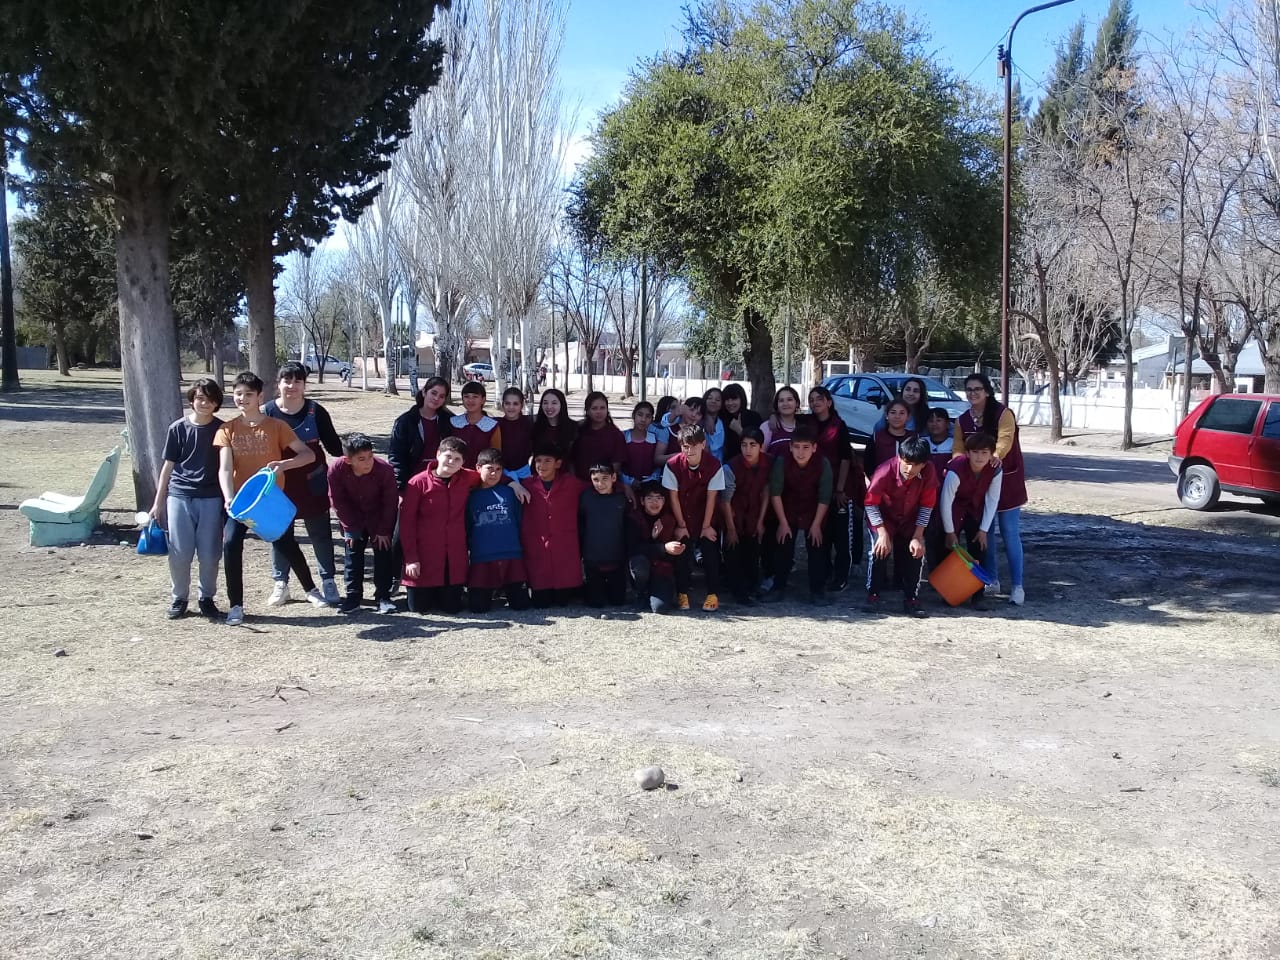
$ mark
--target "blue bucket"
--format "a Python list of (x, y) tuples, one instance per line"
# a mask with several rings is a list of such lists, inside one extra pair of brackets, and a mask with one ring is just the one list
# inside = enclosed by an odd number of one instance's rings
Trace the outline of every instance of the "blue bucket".
[(228, 512), (232, 518), (243, 523), (264, 541), (275, 541), (291, 527), (296, 515), (296, 507), (277, 484), (274, 471), (264, 468), (248, 479), (233, 499)]

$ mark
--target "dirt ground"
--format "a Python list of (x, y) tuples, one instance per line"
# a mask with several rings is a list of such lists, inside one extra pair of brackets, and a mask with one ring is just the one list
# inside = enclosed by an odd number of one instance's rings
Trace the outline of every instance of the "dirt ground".
[[(0, 399), (0, 778), (0, 957), (22, 958), (735, 958), (1259, 958), (1280, 956), (1280, 610), (1275, 516), (1242, 501), (1201, 516), (1177, 508), (1160, 454), (1123, 458), (1107, 450), (1029, 446), (1032, 506), (1024, 520), (1028, 604), (957, 614), (932, 601), (929, 621), (861, 615), (853, 587), (818, 617), (808, 606), (678, 616), (499, 613), (481, 619), (366, 615), (353, 621), (300, 603), (267, 613), (267, 550), (253, 541), (246, 557), (248, 623), (242, 628), (163, 619), (168, 584), (165, 560), (135, 555), (130, 483), (123, 472), (91, 543), (62, 549), (31, 549), (16, 504), (46, 488), (77, 493), (124, 427), (118, 380), (79, 372), (68, 383), (30, 375), (22, 395)], [(340, 426), (384, 436), (407, 402), (325, 387), (315, 391)], [(669, 790), (638, 791), (631, 772), (653, 762), (667, 770)]]

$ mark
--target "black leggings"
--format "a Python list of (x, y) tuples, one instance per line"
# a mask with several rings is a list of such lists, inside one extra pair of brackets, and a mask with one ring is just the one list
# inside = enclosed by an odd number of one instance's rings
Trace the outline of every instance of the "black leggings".
[(691, 558), (690, 563), (676, 566), (676, 574), (677, 592), (687, 595), (690, 585), (693, 565), (692, 556), (695, 545), (701, 550), (706, 590), (707, 594), (718, 594), (720, 586), (720, 540), (712, 541), (705, 538), (695, 541), (690, 538), (684, 541), (687, 548), (686, 552)]
[[(244, 596), (243, 571), (243, 551), (244, 541), (249, 531), (245, 524), (228, 517), (224, 526), (223, 537), (223, 562), (229, 605), (234, 606), (243, 606)], [(291, 570), (304, 590), (310, 592), (316, 585), (291, 526), (273, 543), (287, 559)]]
[(427, 613), (434, 609), (450, 614), (458, 614), (463, 608), (463, 586), (459, 584), (427, 587), (406, 587), (408, 610), (415, 613)]
[[(474, 613), (486, 613), (492, 610), (496, 594), (500, 591), (496, 589), (468, 587), (467, 591), (468, 609)], [(531, 602), (529, 591), (524, 582), (506, 584), (500, 590), (504, 593), (508, 607), (514, 611), (528, 610)]]
[(745, 536), (740, 533), (738, 544), (732, 547), (726, 546), (725, 554), (726, 576), (731, 591), (738, 600), (743, 600), (755, 594), (760, 582), (760, 565), (761, 543), (755, 536)]

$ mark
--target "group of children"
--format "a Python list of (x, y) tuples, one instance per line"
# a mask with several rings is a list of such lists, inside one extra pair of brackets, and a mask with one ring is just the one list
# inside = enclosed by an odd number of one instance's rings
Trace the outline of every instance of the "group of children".
[[(843, 589), (862, 546), (864, 513), (868, 533), (867, 606), (875, 610), (889, 587), (902, 589), (906, 613), (924, 616), (917, 594), (926, 560), (936, 562), (963, 532), (971, 552), (982, 561), (1002, 481), (993, 438), (979, 431), (964, 439), (965, 455), (951, 458), (950, 421), (944, 410), (920, 411), (927, 433), (917, 437), (910, 404), (894, 401), (860, 462), (828, 391), (815, 387), (804, 415), (794, 389), (782, 387), (767, 421), (751, 413), (739, 385), (699, 398), (636, 404), (629, 431), (614, 425), (603, 393), (588, 394), (581, 424), (571, 420), (563, 393), (545, 390), (534, 416), (524, 414), (525, 398), (516, 387), (505, 390), (500, 418), (487, 414), (485, 385), (469, 382), (461, 390), (463, 413), (449, 411), (449, 382), (430, 378), (392, 429), (388, 461), (375, 456), (373, 440), (359, 432), (339, 439), (326, 411), (305, 395), (306, 368), (288, 363), (279, 371), (279, 398), (262, 407), (262, 381), (249, 372), (236, 377), (232, 396), (242, 415), (224, 423), (214, 416), (224, 399), (216, 381), (200, 380), (188, 391), (191, 413), (171, 426), (152, 515), (168, 525), (173, 589), (169, 617), (186, 614), (193, 556), (200, 559), (199, 611), (214, 618), (218, 560), (226, 566), (230, 625), (244, 621), (242, 555), (247, 528), (225, 512), (245, 479), (264, 467), (274, 471), (303, 518), (322, 576), (318, 588), (291, 529), (273, 543), (274, 605), (288, 601), (288, 572), (293, 571), (311, 603), (353, 614), (363, 602), (366, 554), (373, 553), (374, 602), (381, 613), (395, 612), (394, 581), (404, 585), (410, 612), (487, 612), (501, 600), (513, 609), (565, 606), (579, 597), (590, 607), (618, 607), (632, 601), (653, 612), (689, 609), (694, 570), (701, 566), (705, 582), (702, 610), (718, 611), (723, 586), (739, 604), (772, 603), (787, 597), (797, 540), (804, 535), (810, 601), (826, 606), (830, 591)], [(338, 597), (329, 508), (336, 513), (345, 549), (345, 597)]]

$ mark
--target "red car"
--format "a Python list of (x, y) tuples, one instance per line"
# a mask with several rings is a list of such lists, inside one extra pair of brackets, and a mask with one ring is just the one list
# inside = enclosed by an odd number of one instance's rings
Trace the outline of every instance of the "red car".
[(1178, 478), (1178, 495), (1184, 506), (1197, 510), (1209, 509), (1217, 502), (1222, 491), (1280, 502), (1280, 396), (1256, 394), (1227, 394), (1207, 397), (1180, 424), (1175, 435), (1173, 452), (1168, 461), (1170, 468)]

